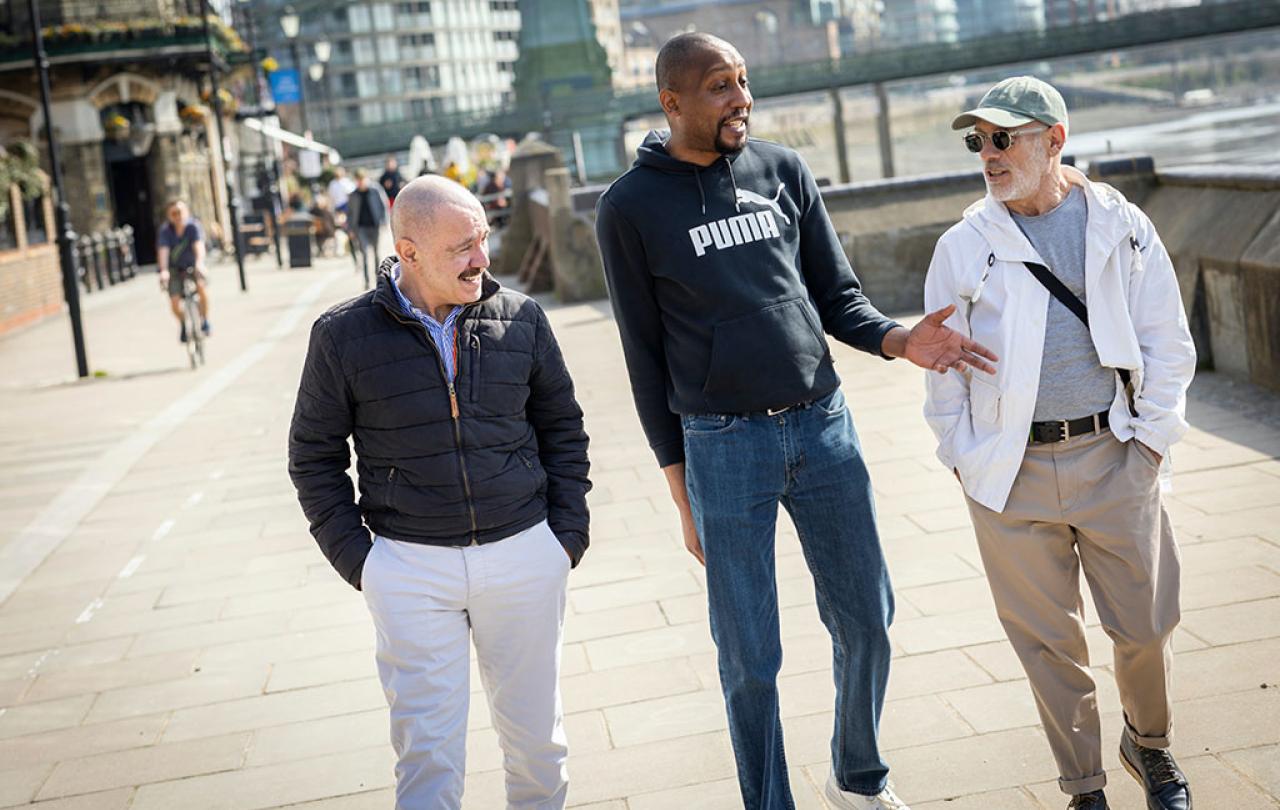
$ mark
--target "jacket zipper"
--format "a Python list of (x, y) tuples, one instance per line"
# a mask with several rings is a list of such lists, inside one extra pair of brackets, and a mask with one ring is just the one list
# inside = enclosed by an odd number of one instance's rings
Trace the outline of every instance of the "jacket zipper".
[[(452, 415), (465, 494), (471, 522), (472, 532), (471, 546), (478, 543), (478, 525), (465, 457), (462, 451), (462, 439), (460, 429), (460, 414), (454, 380), (449, 380), (449, 391)], [(455, 370), (458, 369), (458, 336), (462, 318), (460, 315), (459, 323), (455, 323), (453, 339), (455, 363)], [(441, 362), (443, 372), (443, 362)]]
[[(421, 331), (435, 356), (443, 379), (447, 382), (450, 405), (450, 412), (453, 422), (455, 439), (462, 477), (463, 488), (467, 503), (471, 526), (471, 545), (478, 545), (478, 523), (462, 443), (460, 427), (460, 412), (454, 380), (450, 380), (441, 353), (423, 324), (415, 320), (409, 320), (401, 313), (387, 307), (388, 311), (400, 322), (417, 328)], [(455, 371), (458, 367), (457, 360), (458, 333), (465, 313), (461, 313), (454, 326), (454, 345)]]

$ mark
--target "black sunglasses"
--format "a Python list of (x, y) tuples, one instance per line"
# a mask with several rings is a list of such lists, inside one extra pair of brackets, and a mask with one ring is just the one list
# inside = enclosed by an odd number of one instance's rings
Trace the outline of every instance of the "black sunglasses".
[(997, 130), (989, 134), (973, 131), (964, 136), (964, 142), (967, 149), (973, 153), (980, 153), (989, 137), (993, 146), (1000, 151), (1008, 150), (1013, 144), (1015, 138), (1022, 135), (1039, 133), (1045, 131), (1049, 127), (1038, 127), (1032, 129), (1012, 131)]

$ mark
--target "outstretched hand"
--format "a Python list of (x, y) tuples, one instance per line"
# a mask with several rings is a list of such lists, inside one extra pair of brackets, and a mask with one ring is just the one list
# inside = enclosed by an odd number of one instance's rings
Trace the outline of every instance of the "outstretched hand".
[(927, 315), (907, 334), (903, 356), (911, 362), (923, 368), (945, 374), (950, 368), (962, 372), (969, 366), (993, 375), (996, 371), (994, 365), (985, 361), (997, 362), (999, 358), (987, 348), (944, 325), (945, 320), (953, 314), (956, 308), (954, 303)]

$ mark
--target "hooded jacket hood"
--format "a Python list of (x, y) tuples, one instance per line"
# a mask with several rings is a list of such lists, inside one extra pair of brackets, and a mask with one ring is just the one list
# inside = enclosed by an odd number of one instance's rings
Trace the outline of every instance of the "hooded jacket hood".
[(730, 184), (734, 194), (735, 211), (741, 213), (739, 192), (733, 172), (733, 163), (743, 152), (723, 153), (720, 159), (705, 167), (678, 159), (669, 154), (666, 146), (671, 134), (669, 130), (651, 130), (638, 149), (634, 167), (645, 167), (676, 174), (692, 174), (697, 185), (701, 203), (701, 213), (706, 214), (706, 194), (702, 181), (702, 176), (723, 166), (728, 173)]

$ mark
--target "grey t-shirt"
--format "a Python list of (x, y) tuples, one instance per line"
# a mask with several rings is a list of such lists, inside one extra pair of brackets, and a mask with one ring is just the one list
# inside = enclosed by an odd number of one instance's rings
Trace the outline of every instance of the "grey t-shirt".
[[(1050, 295), (1042, 361), (1033, 421), (1068, 420), (1090, 415), (1109, 409), (1115, 396), (1115, 372), (1102, 366), (1085, 325), (1062, 303)], [(1085, 249), (1087, 214), (1087, 203), (1083, 190), (1073, 185), (1066, 199), (1053, 210), (1038, 216), (1023, 216), (1010, 212), (1013, 219), (1045, 262), (1051, 272), (1088, 306), (1085, 290)]]

